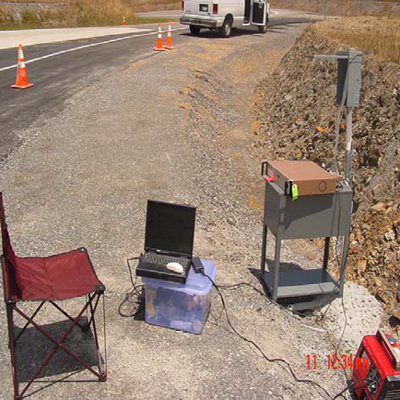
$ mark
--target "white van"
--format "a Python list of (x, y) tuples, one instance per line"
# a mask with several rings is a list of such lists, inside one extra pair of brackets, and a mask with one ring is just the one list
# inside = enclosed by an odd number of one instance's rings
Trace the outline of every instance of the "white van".
[(190, 25), (190, 30), (193, 35), (199, 35), (201, 28), (207, 28), (211, 30), (219, 30), (222, 37), (229, 37), (233, 28), (253, 25), (257, 26), (260, 32), (265, 33), (269, 17), (269, 5), (268, 0), (182, 0), (182, 15), (180, 19), (180, 24)]

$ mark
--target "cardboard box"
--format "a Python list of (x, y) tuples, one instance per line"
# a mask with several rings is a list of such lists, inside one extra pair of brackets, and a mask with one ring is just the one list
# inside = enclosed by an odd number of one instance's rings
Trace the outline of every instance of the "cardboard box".
[[(196, 273), (191, 265), (186, 284), (183, 284), (159, 279), (147, 278), (142, 278), (145, 288), (146, 297), (145, 302), (145, 320), (147, 323), (166, 327), (174, 329), (197, 334), (201, 334), (210, 308), (210, 294), (212, 283), (207, 277), (200, 273)], [(212, 261), (202, 260), (206, 274), (213, 280), (215, 279), (215, 266)]]
[(330, 194), (336, 192), (336, 182), (343, 180), (343, 177), (339, 175), (330, 173), (325, 170), (312, 161), (275, 161), (268, 163), (267, 169), (267, 179), (273, 181), (284, 191), (286, 195), (292, 195), (293, 185), (297, 185), (298, 192), (298, 196), (325, 194)]

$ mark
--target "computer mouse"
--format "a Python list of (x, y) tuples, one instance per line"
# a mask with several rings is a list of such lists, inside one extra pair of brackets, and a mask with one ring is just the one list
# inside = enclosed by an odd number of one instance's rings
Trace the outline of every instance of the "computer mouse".
[(169, 262), (166, 267), (170, 270), (177, 273), (182, 273), (183, 271), (183, 266), (180, 264), (176, 262)]

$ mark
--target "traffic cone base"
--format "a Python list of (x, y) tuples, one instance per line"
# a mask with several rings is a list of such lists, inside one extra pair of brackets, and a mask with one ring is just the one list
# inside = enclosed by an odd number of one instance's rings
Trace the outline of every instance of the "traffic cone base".
[(21, 85), (16, 83), (16, 84), (10, 86), (11, 88), (26, 89), (34, 86), (34, 84), (33, 83), (29, 83), (25, 85)]
[(167, 50), (163, 47), (159, 48), (158, 47), (154, 47), (153, 50), (158, 51), (165, 51)]
[(18, 47), (18, 59), (17, 74), (16, 83), (13, 85), (11, 85), (11, 88), (26, 89), (31, 87), (35, 85), (33, 83), (29, 83), (28, 79), (27, 74), (24, 57), (21, 43)]

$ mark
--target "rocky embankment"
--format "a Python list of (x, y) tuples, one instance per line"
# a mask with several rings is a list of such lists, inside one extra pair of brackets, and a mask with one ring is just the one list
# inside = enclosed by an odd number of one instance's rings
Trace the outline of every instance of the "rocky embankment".
[[(380, 61), (365, 53), (363, 62), (361, 106), (354, 111), (353, 140), (353, 181), (355, 208), (352, 223), (351, 239), (348, 263), (348, 278), (365, 286), (380, 300), (391, 315), (400, 319), (400, 156), (400, 66)], [(264, 148), (269, 159), (308, 159), (330, 168), (333, 164), (333, 150), (337, 109), (335, 104), (336, 82), (336, 62), (329, 60), (317, 60), (306, 57), (313, 54), (332, 54), (348, 47), (327, 37), (317, 25), (311, 25), (282, 61), (280, 66), (258, 86), (258, 127), (255, 133), (260, 138), (257, 145)], [(339, 167), (343, 172), (345, 125), (343, 120), (340, 126)]]

